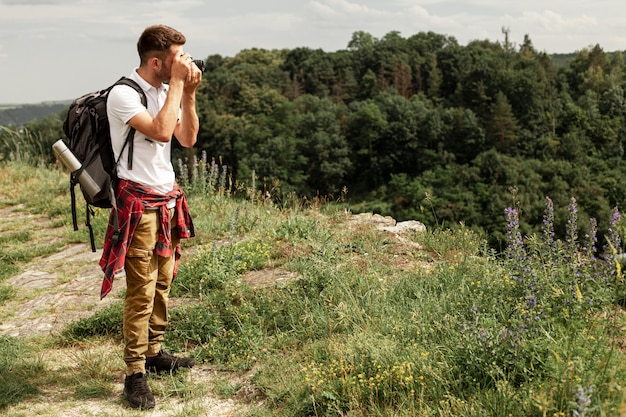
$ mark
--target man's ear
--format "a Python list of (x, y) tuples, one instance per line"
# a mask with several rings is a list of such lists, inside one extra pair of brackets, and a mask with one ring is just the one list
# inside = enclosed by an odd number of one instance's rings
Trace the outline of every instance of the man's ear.
[(157, 57), (151, 57), (148, 62), (151, 69), (157, 72), (161, 69), (163, 64), (162, 60)]

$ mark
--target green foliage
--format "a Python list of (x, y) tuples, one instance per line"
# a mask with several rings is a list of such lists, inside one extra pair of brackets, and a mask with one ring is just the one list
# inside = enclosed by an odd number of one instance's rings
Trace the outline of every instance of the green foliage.
[(58, 116), (54, 115), (31, 121), (19, 128), (11, 127), (0, 128), (0, 161), (5, 160), (24, 160), (34, 164), (50, 164), (54, 162), (55, 158), (51, 148), (52, 144), (60, 138), (64, 137), (62, 130), (62, 121)]
[[(1, 284), (0, 285), (0, 306), (2, 305), (13, 298), (15, 294), (15, 290), (12, 286)], [(8, 271), (11, 272), (15, 272), (16, 268), (15, 269)]]
[(181, 265), (179, 273), (173, 287), (174, 295), (178, 290), (197, 296), (205, 295), (216, 289), (223, 289), (228, 283), (233, 282), (245, 272), (251, 270), (259, 269), (265, 266), (272, 256), (273, 242), (266, 238), (261, 238), (250, 241), (237, 242), (231, 245), (218, 246), (214, 244), (209, 248), (199, 247), (193, 258)]
[(298, 112), (296, 136), (301, 139), (302, 143), (298, 150), (306, 162), (305, 170), (307, 190), (304, 194), (311, 195), (317, 193), (322, 195), (339, 194), (352, 167), (351, 161), (349, 157), (350, 152), (347, 141), (341, 134), (341, 128), (340, 124), (341, 116), (345, 109), (336, 105), (328, 98), (321, 99), (310, 95), (305, 95), (298, 98), (295, 103)]
[(22, 126), (34, 120), (46, 118), (52, 114), (57, 114), (67, 109), (69, 103), (44, 103), (40, 104), (33, 104), (14, 106), (0, 106), (0, 126), (8, 126), (17, 127)]
[[(501, 261), (484, 252), (480, 258), (465, 249), (474, 247), (477, 252), (482, 245), (469, 230), (449, 231), (423, 241), (444, 260), (416, 279), (405, 277), (381, 281), (341, 269), (341, 278), (332, 279), (319, 295), (325, 302), (325, 308), (308, 300), (307, 326), (313, 326), (319, 313), (319, 323), (333, 323), (332, 330), (307, 346), (300, 365), (306, 388), (290, 389), (287, 402), (294, 416), (309, 413), (314, 409), (320, 415), (339, 415), (360, 410), (396, 410), (399, 404), (416, 415), (427, 415), (437, 410), (447, 410), (445, 415), (532, 415), (543, 410), (551, 415), (579, 410), (581, 393), (594, 393), (586, 409), (615, 409), (622, 401), (619, 394), (609, 399), (607, 389), (614, 377), (604, 373), (608, 368), (623, 374), (625, 369), (619, 365), (621, 356), (609, 339), (620, 317), (609, 313), (608, 321), (601, 311), (611, 311), (616, 289), (622, 278), (611, 273), (610, 254), (598, 259), (588, 240), (579, 242), (571, 229), (565, 242), (553, 240), (550, 210), (546, 210), (547, 223), (543, 244), (527, 242), (531, 249), (525, 257), (517, 218), (510, 218), (508, 234), (511, 246), (507, 258)], [(267, 370), (259, 383), (275, 387), (270, 382), (281, 370)], [(544, 386), (552, 387), (557, 395), (543, 397)], [(569, 225), (576, 223), (576, 209), (571, 206)], [(578, 248), (589, 257), (580, 258)]]
[[(454, 38), (424, 31), (405, 38), (394, 30), (379, 39), (365, 32), (354, 32), (346, 50), (331, 52), (301, 47), (290, 50), (246, 49), (232, 57), (210, 56), (197, 96), (200, 127), (197, 146), (204, 154), (205, 169), (192, 172), (198, 166), (190, 150), (175, 149), (175, 158), (182, 160), (178, 173), (194, 182), (194, 173), (205, 179), (195, 191), (247, 189), (250, 196), (259, 191), (281, 204), (295, 196), (311, 198), (349, 194), (353, 207), (372, 208), (405, 220), (418, 215), (419, 204), (410, 205), (395, 187), (399, 177), (413, 189), (428, 189), (431, 200), (443, 202), (435, 223), (453, 225), (462, 219), (466, 225), (491, 235), (490, 244), (497, 248), (504, 245), (495, 213), (515, 187), (523, 210), (534, 214), (523, 218), (525, 230), (537, 230), (537, 207), (541, 206), (543, 195), (550, 194), (557, 201), (566, 201), (569, 195), (579, 195), (581, 212), (609, 212), (613, 206), (625, 204), (623, 189), (613, 178), (624, 177), (623, 144), (625, 134), (624, 61), (622, 52), (605, 52), (599, 44), (572, 54), (551, 56), (537, 51), (527, 35), (516, 49), (506, 33), (504, 42), (481, 40), (460, 46)], [(32, 164), (54, 162), (50, 146), (61, 134), (62, 115), (29, 122), (21, 128), (0, 130), (0, 159), (20, 159)], [(494, 172), (488, 165), (515, 162)], [(568, 165), (572, 166), (553, 175), (548, 169)], [(557, 234), (565, 227), (558, 223)]]
[(90, 317), (73, 322), (64, 329), (61, 335), (63, 339), (70, 341), (102, 336), (110, 337), (118, 339), (122, 336), (122, 328), (123, 302), (116, 302), (99, 310)]
[[(254, 175), (262, 180), (255, 186), (267, 190), (279, 183), (283, 193), (273, 193), (277, 201), (293, 191), (298, 195), (336, 194), (346, 188), (355, 207), (373, 208), (402, 219), (419, 218), (421, 196), (408, 198), (395, 188), (399, 179), (428, 191), (431, 199), (441, 203), (436, 222), (454, 225), (460, 221), (494, 236), (489, 243), (498, 248), (503, 245), (497, 212), (515, 187), (523, 209), (534, 214), (523, 219), (526, 231), (538, 228), (536, 211), (546, 193), (563, 202), (572, 194), (594, 196), (579, 202), (582, 212), (601, 211), (608, 214), (612, 206), (625, 204), (618, 185), (605, 179), (623, 176), (624, 98), (624, 63), (621, 53), (605, 53), (599, 45), (571, 54), (552, 57), (535, 50), (528, 35), (517, 51), (510, 42), (475, 41), (461, 47), (453, 38), (432, 33), (418, 33), (405, 39), (394, 31), (378, 39), (365, 32), (354, 33), (347, 50), (328, 53), (303, 47), (284, 51), (245, 50), (233, 58), (215, 59), (205, 75), (209, 82), (202, 87), (201, 99), (208, 105), (198, 145), (210, 154), (222, 156), (231, 168), (234, 182), (246, 182)], [(557, 179), (544, 168), (546, 165), (572, 164), (572, 169), (559, 171)]]

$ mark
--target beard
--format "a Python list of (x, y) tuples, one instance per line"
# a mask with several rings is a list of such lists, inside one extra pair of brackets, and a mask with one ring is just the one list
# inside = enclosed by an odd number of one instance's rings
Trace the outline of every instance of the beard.
[(169, 80), (171, 76), (171, 67), (165, 64), (161, 67), (161, 68), (156, 74), (162, 82), (169, 81)]

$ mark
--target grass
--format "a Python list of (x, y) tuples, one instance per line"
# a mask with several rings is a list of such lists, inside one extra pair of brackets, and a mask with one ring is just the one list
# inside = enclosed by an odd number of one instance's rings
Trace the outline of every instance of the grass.
[(6, 337), (0, 337), (0, 351), (2, 354), (0, 357), (0, 390), (3, 394), (0, 398), (0, 411), (10, 405), (18, 403), (23, 400), (37, 394), (39, 390), (34, 382), (34, 375), (42, 370), (42, 364), (34, 358), (27, 358), (31, 350), (25, 342)]
[(5, 183), (0, 192), (0, 210), (11, 210), (3, 215), (3, 221), (0, 227), (0, 307), (18, 296), (14, 287), (5, 283), (5, 280), (20, 273), (27, 264), (35, 258), (52, 254), (56, 252), (73, 238), (63, 226), (70, 218), (66, 216), (58, 218), (59, 225), (54, 223), (55, 216), (62, 212), (61, 207), (64, 192), (61, 188), (61, 174), (48, 169), (34, 168), (26, 164), (16, 163), (9, 168), (5, 166), (0, 167), (0, 175)]
[[(194, 174), (209, 184), (188, 183), (190, 204), (198, 236), (184, 243), (183, 259), (171, 296), (187, 300), (172, 310), (166, 343), (169, 349), (189, 351), (199, 362), (228, 373), (213, 385), (191, 384), (185, 374), (152, 381), (157, 398), (177, 397), (188, 404), (182, 415), (203, 415), (202, 406), (193, 400), (208, 394), (240, 399), (244, 387), (251, 388), (255, 399), (244, 414), (250, 416), (513, 416), (620, 415), (626, 408), (626, 364), (623, 353), (624, 315), (620, 305), (624, 292), (624, 278), (615, 255), (621, 254), (623, 227), (619, 212), (607, 221), (610, 237), (595, 237), (594, 224), (578, 225), (575, 199), (571, 201), (566, 237), (555, 239), (551, 201), (547, 198), (543, 235), (520, 236), (518, 210), (503, 207), (502, 222), (510, 243), (501, 255), (486, 247), (486, 239), (464, 226), (409, 234), (403, 240), (363, 223), (355, 223), (341, 202), (300, 204), (279, 207), (247, 190), (224, 189), (213, 174)], [(121, 305), (116, 303), (66, 327), (62, 334), (38, 345), (9, 338), (0, 343), (0, 358), (22, 357), (22, 367), (0, 370), (1, 380), (17, 385), (16, 394), (0, 407), (14, 406), (38, 395), (38, 385), (70, 390), (76, 400), (111, 394), (112, 372), (122, 369), (120, 338)], [(86, 232), (73, 233), (65, 208), (69, 200), (63, 179), (53, 170), (10, 163), (0, 166), (2, 175), (30, 191), (20, 194), (7, 187), (0, 190), (5, 207), (20, 207), (25, 215), (44, 213), (59, 229), (54, 233), (60, 244), (87, 239)], [(0, 248), (14, 266), (4, 277), (14, 275), (34, 257), (44, 253), (38, 232), (2, 229), (14, 244)], [(47, 369), (39, 356), (53, 349), (71, 349), (70, 364), (58, 371)], [(289, 280), (259, 286), (245, 278), (254, 271), (289, 271)], [(107, 215), (101, 213), (95, 218), (96, 232), (102, 237)], [(87, 381), (77, 378), (78, 368), (90, 375)], [(104, 351), (85, 348), (103, 344)]]

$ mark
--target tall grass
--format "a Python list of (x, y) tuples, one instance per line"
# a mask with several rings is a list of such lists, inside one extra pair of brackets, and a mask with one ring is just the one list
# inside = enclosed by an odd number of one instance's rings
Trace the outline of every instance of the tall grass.
[(47, 137), (36, 131), (32, 131), (27, 128), (17, 128), (3, 127), (0, 130), (0, 161), (17, 161), (26, 162), (32, 165), (48, 165), (54, 161), (54, 156), (51, 150), (51, 145), (59, 138), (53, 137)]

